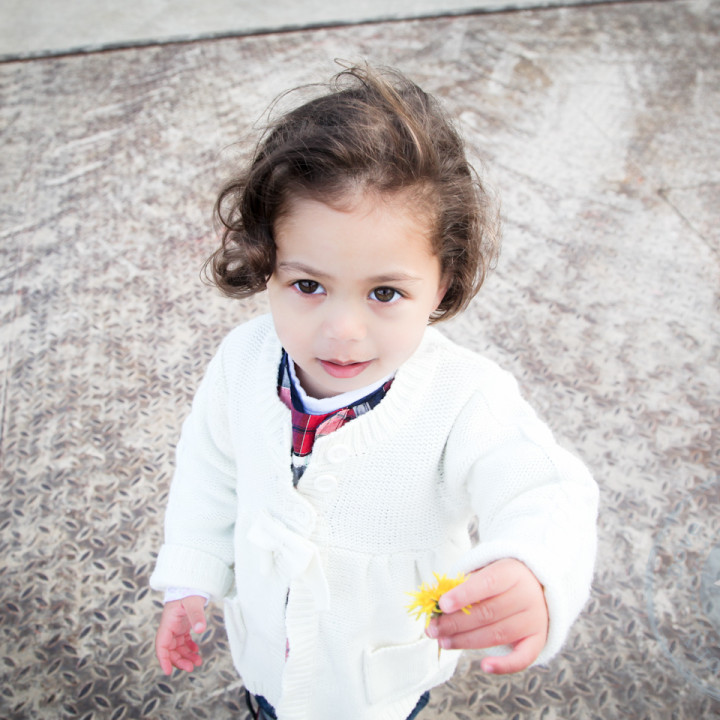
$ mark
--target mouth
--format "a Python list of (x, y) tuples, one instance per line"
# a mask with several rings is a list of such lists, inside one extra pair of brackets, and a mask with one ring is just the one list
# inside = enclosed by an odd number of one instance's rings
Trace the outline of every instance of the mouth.
[(318, 359), (319, 363), (326, 372), (333, 377), (345, 379), (355, 377), (365, 370), (373, 361), (353, 362), (345, 362), (337, 360), (328, 360)]

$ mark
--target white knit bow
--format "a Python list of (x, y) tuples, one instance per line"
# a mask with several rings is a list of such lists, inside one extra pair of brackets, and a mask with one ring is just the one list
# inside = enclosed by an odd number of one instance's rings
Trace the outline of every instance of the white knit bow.
[(263, 510), (248, 531), (248, 540), (262, 551), (261, 560), (264, 573), (269, 573), (274, 569), (284, 581), (299, 580), (305, 584), (313, 596), (317, 610), (326, 610), (329, 605), (329, 589), (317, 546), (302, 536), (292, 531), (284, 524)]

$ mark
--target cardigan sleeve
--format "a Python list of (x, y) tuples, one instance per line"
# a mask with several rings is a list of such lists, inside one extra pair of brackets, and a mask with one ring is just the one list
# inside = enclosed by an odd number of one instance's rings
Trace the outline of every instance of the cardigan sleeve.
[(191, 412), (184, 423), (176, 454), (176, 467), (170, 489), (165, 519), (165, 536), (150, 583), (154, 589), (165, 590), (170, 587), (191, 587), (217, 598), (225, 596), (231, 587), (233, 578), (233, 534), (236, 515), (236, 494), (235, 471), (229, 430), (226, 385), (223, 364), (223, 346), (211, 362), (194, 399)]
[(548, 640), (537, 662), (545, 662), (558, 652), (589, 595), (596, 551), (597, 486), (584, 464), (556, 443), (550, 431), (521, 397), (514, 378), (499, 370), (489, 389), (477, 394), (465, 405), (448, 442), (447, 472), (464, 485), (477, 518), (479, 543), (466, 554), (455, 571), (469, 573), (499, 559), (514, 558), (523, 562), (535, 575), (544, 588), (550, 619)]

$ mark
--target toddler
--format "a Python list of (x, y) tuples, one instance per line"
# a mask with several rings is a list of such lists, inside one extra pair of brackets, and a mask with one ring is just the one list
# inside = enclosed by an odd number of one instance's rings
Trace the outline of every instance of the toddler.
[[(271, 312), (230, 332), (210, 364), (183, 427), (167, 509), (164, 537), (150, 585), (167, 593), (155, 647), (163, 671), (195, 669), (202, 661), (191, 633), (204, 631), (207, 599), (222, 600), (233, 661), (244, 682), (254, 716), (290, 720), (404, 720), (415, 717), (427, 702), (429, 689), (452, 677), (461, 648), (484, 649), (483, 672), (513, 673), (554, 656), (587, 598), (594, 563), (597, 489), (584, 464), (562, 449), (521, 397), (514, 379), (489, 361), (447, 340), (431, 324), (461, 311), (478, 291), (496, 255), (495, 214), (466, 158), (463, 143), (437, 102), (398, 72), (356, 66), (340, 73), (322, 95), (281, 116), (262, 139), (248, 168), (222, 191), (215, 210), (224, 227), (221, 246), (208, 261), (209, 273), (225, 294), (242, 298), (267, 289)], [(436, 574), (467, 579), (442, 596), (430, 625), (408, 613), (409, 594)], [(475, 518), (478, 538), (471, 542), (467, 526)]]

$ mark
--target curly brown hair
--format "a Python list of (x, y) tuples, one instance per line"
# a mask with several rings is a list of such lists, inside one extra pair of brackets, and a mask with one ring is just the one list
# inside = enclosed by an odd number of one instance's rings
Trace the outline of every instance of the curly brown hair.
[(409, 195), (414, 208), (427, 217), (430, 241), (440, 261), (447, 291), (432, 319), (445, 319), (461, 311), (478, 291), (498, 255), (499, 226), (497, 209), (466, 158), (464, 143), (438, 101), (400, 73), (391, 69), (374, 69), (366, 65), (350, 67), (337, 74), (325, 88), (325, 93), (284, 114), (264, 133), (248, 168), (222, 188), (214, 210), (222, 231), (221, 245), (206, 262), (205, 271), (225, 295), (244, 298), (264, 289), (275, 265), (274, 226), (295, 198), (311, 198), (330, 205), (339, 204), (358, 191)]

